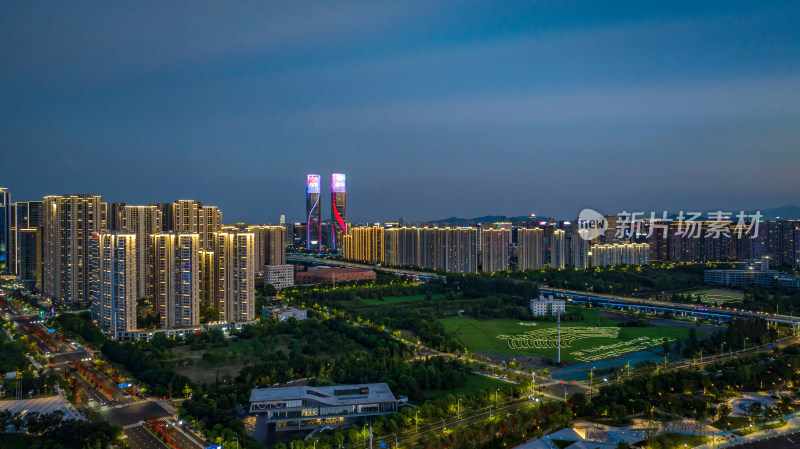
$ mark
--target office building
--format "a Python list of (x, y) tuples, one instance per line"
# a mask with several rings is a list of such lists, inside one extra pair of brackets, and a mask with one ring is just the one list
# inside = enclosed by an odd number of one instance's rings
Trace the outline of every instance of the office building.
[(16, 269), (15, 264), (15, 259), (12, 246), (12, 228), (14, 228), (12, 210), (12, 206), (10, 194), (7, 188), (0, 188), (0, 274), (14, 274)]
[(331, 228), (330, 249), (335, 252), (341, 251), (343, 236), (347, 234), (346, 211), (346, 178), (344, 174), (335, 173), (331, 175)]
[(385, 383), (369, 384), (345, 385), (314, 387), (308, 386), (261, 388), (252, 389), (250, 399), (250, 413), (263, 413), (267, 424), (275, 424), (276, 431), (306, 430), (324, 427), (334, 427), (347, 426), (373, 416), (397, 412), (399, 402)]
[(307, 250), (322, 251), (321, 217), (320, 191), (320, 176), (312, 174), (307, 175), (306, 192), (306, 236), (305, 241)]
[(125, 206), (121, 212), (121, 227), (123, 231), (137, 235), (136, 269), (137, 273), (137, 298), (150, 298), (154, 296), (151, 287), (153, 283), (153, 249), (151, 235), (161, 232), (162, 226), (162, 212), (157, 206)]
[(93, 318), (102, 330), (115, 335), (119, 332), (136, 330), (136, 292), (137, 286), (136, 253), (136, 235), (114, 231), (103, 231), (90, 236), (87, 242), (88, 250), (89, 296), (91, 300)]
[(156, 233), (151, 236), (153, 259), (152, 295), (155, 307), (161, 319), (161, 328), (169, 328), (195, 326), (199, 324), (201, 262), (200, 256), (201, 252), (199, 235), (194, 233), (175, 231), (167, 233)]
[(367, 227), (353, 227), (343, 238), (343, 253), (345, 259), (373, 264), (382, 264), (385, 260), (385, 231), (383, 227), (379, 226), (369, 226)]
[(43, 238), (44, 261), (43, 266), (43, 292), (46, 296), (67, 301), (89, 301), (88, 244), (89, 238), (106, 230), (103, 215), (105, 209), (102, 196), (89, 194), (66, 195), (48, 196), (44, 198), (44, 214), (45, 218)]
[(517, 268), (520, 270), (540, 270), (544, 268), (543, 257), (543, 230), (539, 228), (534, 228), (530, 229), (519, 229), (517, 232), (517, 247), (518, 261)]
[(294, 285), (294, 266), (287, 264), (279, 264), (275, 265), (264, 265), (264, 283), (269, 284), (279, 290), (285, 288), (290, 287)]
[(254, 244), (254, 237), (252, 233), (233, 231), (221, 231), (214, 234), (213, 261), (213, 294), (212, 303), (219, 313), (221, 321), (252, 321), (255, 317), (255, 299), (254, 278), (256, 267)]
[(482, 271), (489, 272), (508, 271), (509, 265), (510, 229), (484, 229), (481, 231), (482, 239)]
[(530, 299), (530, 309), (533, 316), (537, 317), (561, 315), (565, 313), (565, 301), (562, 299), (554, 299), (553, 295), (551, 295), (547, 298), (540, 294), (539, 299)]

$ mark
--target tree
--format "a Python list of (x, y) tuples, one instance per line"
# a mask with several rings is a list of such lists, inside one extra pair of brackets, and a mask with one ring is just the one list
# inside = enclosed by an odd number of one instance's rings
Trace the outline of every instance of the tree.
[(722, 403), (718, 408), (718, 412), (719, 418), (720, 420), (724, 420), (729, 416), (732, 411), (732, 409), (729, 404), (725, 403)]

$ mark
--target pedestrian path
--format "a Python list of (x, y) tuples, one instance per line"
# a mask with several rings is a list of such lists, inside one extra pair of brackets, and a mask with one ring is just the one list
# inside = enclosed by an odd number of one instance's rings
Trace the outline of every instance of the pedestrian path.
[[(122, 426), (125, 430), (131, 429), (136, 427), (141, 426), (146, 422), (143, 421), (138, 421), (138, 422)], [(157, 418), (156, 421), (160, 421), (165, 422), (168, 420), (168, 417), (160, 417), (162, 418)]]

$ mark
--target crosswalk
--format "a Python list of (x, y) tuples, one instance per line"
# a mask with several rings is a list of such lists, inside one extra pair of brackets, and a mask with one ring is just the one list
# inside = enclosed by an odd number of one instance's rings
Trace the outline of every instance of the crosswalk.
[(150, 401), (147, 399), (137, 399), (136, 401), (130, 402), (113, 405), (103, 405), (95, 404), (91, 407), (100, 411), (106, 411), (118, 409), (145, 402)]
[[(124, 430), (128, 430), (142, 425), (146, 422), (140, 420), (138, 422), (122, 426)], [(162, 417), (155, 420), (160, 421), (164, 422), (168, 421), (168, 417)]]

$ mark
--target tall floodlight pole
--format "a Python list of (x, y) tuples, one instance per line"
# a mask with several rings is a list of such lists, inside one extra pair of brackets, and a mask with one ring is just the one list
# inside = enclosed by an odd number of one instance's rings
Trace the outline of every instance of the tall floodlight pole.
[(558, 363), (560, 366), (561, 360), (561, 346), (560, 341), (561, 343), (560, 337), (561, 333), (560, 332), (560, 310), (557, 316), (557, 332), (558, 336), (557, 340), (558, 352)]

